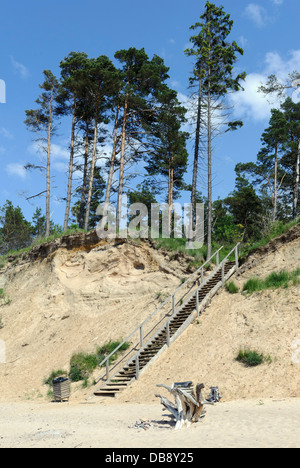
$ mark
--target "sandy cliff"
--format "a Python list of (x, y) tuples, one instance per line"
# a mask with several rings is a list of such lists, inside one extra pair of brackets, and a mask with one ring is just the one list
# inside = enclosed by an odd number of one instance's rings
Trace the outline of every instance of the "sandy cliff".
[[(46, 394), (47, 389), (42, 383), (52, 370), (60, 368), (68, 370), (71, 354), (80, 351), (90, 351), (112, 339), (124, 338), (159, 305), (161, 299), (172, 292), (186, 275), (185, 261), (172, 261), (163, 254), (153, 250), (147, 243), (95, 243), (93, 239), (85, 243), (77, 239), (44, 246), (16, 264), (0, 272), (0, 282), (11, 302), (0, 307), (0, 314), (4, 326), (0, 331), (0, 338), (6, 344), (6, 364), (0, 364), (1, 400), (12, 400), (37, 397)], [(224, 399), (300, 397), (300, 366), (293, 357), (297, 356), (295, 345), (300, 338), (300, 286), (292, 286), (287, 289), (257, 293), (248, 297), (241, 293), (234, 295), (222, 291), (205, 311), (161, 357), (128, 389), (119, 396), (118, 401), (145, 402), (155, 401), (156, 384), (185, 380), (205, 383), (207, 393), (211, 385), (219, 386)], [(265, 277), (270, 271), (295, 270), (300, 264), (300, 239), (298, 226), (289, 234), (271, 243), (269, 247), (253, 254), (241, 268), (234, 281), (241, 287), (250, 276)], [(272, 362), (249, 370), (234, 360), (239, 349), (248, 347), (270, 356)], [(92, 388), (82, 392), (75, 388), (71, 398), (84, 398), (92, 393)]]

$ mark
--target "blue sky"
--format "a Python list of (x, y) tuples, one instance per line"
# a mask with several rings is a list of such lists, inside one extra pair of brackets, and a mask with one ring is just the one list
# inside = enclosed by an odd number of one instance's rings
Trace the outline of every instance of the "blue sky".
[[(114, 0), (110, 2), (99, 0), (65, 0), (46, 2), (31, 0), (1, 1), (0, 53), (0, 79), (6, 83), (6, 103), (0, 103), (0, 207), (8, 199), (19, 205), (29, 221), (37, 205), (44, 208), (44, 199), (39, 199), (29, 204), (24, 198), (44, 189), (44, 179), (37, 174), (24, 171), (23, 166), (28, 162), (37, 162), (38, 158), (32, 142), (33, 135), (24, 127), (25, 109), (34, 108), (44, 69), (51, 69), (54, 74), (59, 74), (59, 63), (70, 51), (84, 51), (91, 57), (106, 55), (112, 59), (117, 50), (132, 47), (144, 47), (150, 58), (155, 54), (161, 56), (170, 70), (170, 82), (184, 102), (188, 93), (188, 80), (192, 67), (191, 59), (183, 55), (191, 34), (189, 27), (197, 21), (202, 13), (205, 1), (187, 0), (154, 0), (150, 2)], [(294, 70), (300, 71), (299, 17), (300, 9), (299, 0), (215, 0), (216, 5), (222, 5), (234, 21), (231, 38), (244, 48), (245, 53), (237, 65), (238, 70), (247, 72), (245, 91), (232, 97), (233, 116), (245, 121), (242, 129), (218, 138), (215, 143), (214, 158), (214, 198), (227, 196), (234, 187), (235, 177), (234, 167), (238, 162), (254, 160), (260, 147), (260, 137), (268, 123), (271, 105), (257, 91), (257, 87), (271, 72), (282, 78)], [(53, 165), (54, 185), (52, 205), (53, 218), (59, 225), (63, 223), (64, 204), (57, 199), (66, 195), (66, 167), (68, 160), (69, 125), (63, 121), (58, 136), (53, 142)], [(191, 167), (186, 179), (191, 182)], [(189, 160), (192, 164), (192, 147)], [(206, 188), (200, 187), (204, 193)]]

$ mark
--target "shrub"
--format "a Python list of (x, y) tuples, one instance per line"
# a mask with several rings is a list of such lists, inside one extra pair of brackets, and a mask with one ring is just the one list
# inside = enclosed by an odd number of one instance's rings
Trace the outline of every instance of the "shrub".
[(288, 272), (284, 271), (282, 271), (278, 273), (274, 272), (272, 273), (266, 278), (265, 283), (265, 287), (268, 289), (274, 289), (282, 287), (288, 287), (289, 282), (291, 278), (291, 276)]
[[(98, 347), (97, 352), (97, 356), (99, 364), (108, 356), (121, 344), (121, 341), (111, 341), (101, 347)], [(125, 342), (118, 350), (115, 354), (112, 355), (109, 361), (109, 365), (113, 362), (118, 358), (118, 354), (125, 351), (130, 347), (129, 343)]]
[[(70, 371), (69, 376), (71, 381), (74, 382), (84, 381), (87, 386), (88, 379), (94, 371), (101, 363), (104, 359), (108, 356), (120, 345), (122, 341), (110, 341), (104, 345), (97, 348), (96, 353), (88, 354), (83, 352), (75, 354), (71, 357), (70, 366)], [(130, 347), (130, 343), (124, 343), (117, 351), (117, 352), (113, 354), (109, 360), (109, 364), (115, 361), (118, 357), (119, 353), (125, 351)]]
[(288, 272), (283, 270), (278, 273), (273, 271), (267, 278), (263, 280), (258, 278), (253, 278), (248, 280), (243, 287), (243, 291), (250, 293), (270, 289), (277, 289), (281, 287), (288, 288), (290, 284), (296, 285), (299, 284), (300, 268), (299, 268), (292, 272)]
[(266, 359), (263, 354), (258, 353), (257, 351), (245, 350), (240, 350), (237, 357), (236, 356), (236, 361), (243, 363), (246, 367), (255, 367), (262, 364)]
[(10, 298), (6, 295), (4, 290), (2, 289), (0, 289), (0, 299), (2, 302), (1, 306), (2, 305), (9, 305), (11, 302)]
[(77, 353), (71, 357), (70, 366), (70, 381), (75, 382), (88, 379), (92, 373), (97, 367), (98, 363), (97, 356), (94, 354)]
[(227, 283), (226, 283), (225, 287), (228, 293), (229, 292), (231, 294), (237, 294), (239, 291), (239, 289), (237, 285), (232, 281)]
[(250, 294), (254, 292), (260, 291), (264, 289), (264, 284), (262, 280), (258, 278), (251, 278), (245, 283), (243, 287), (243, 291), (250, 293)]

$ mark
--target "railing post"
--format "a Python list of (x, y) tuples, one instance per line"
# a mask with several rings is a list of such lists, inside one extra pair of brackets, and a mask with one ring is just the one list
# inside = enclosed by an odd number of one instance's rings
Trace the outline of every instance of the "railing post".
[(143, 346), (143, 328), (141, 324), (140, 329), (140, 348), (144, 347)]
[(216, 264), (218, 267), (220, 262), (219, 257), (219, 250), (216, 254)]
[(225, 261), (223, 261), (222, 266), (222, 281), (224, 287), (225, 281)]
[(202, 266), (201, 273), (201, 283), (203, 283), (204, 275), (204, 271)]
[(196, 292), (196, 306), (197, 316), (198, 318), (200, 314), (199, 305), (199, 287)]
[(167, 341), (167, 345), (169, 348), (170, 344), (170, 320), (168, 320), (167, 325), (167, 338), (166, 336)]
[(136, 380), (138, 380), (140, 372), (139, 365), (139, 354), (137, 354), (136, 357), (135, 362), (136, 360)]
[(107, 359), (106, 362), (106, 379), (109, 380), (109, 359)]
[(172, 297), (172, 316), (175, 312), (175, 294), (173, 294)]
[(238, 249), (238, 245), (236, 245), (235, 250), (235, 257), (236, 267), (238, 270), (239, 264), (239, 258)]

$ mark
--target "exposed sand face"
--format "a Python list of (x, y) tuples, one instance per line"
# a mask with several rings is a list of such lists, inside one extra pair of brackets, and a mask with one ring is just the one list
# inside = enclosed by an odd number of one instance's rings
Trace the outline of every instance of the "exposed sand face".
[(43, 384), (44, 378), (49, 376), (53, 370), (64, 369), (68, 372), (70, 359), (73, 353), (81, 351), (94, 352), (97, 346), (112, 340), (124, 339), (151, 313), (158, 307), (162, 300), (170, 295), (180, 284), (180, 278), (185, 276), (184, 268), (177, 262), (167, 263), (164, 256), (149, 248), (147, 244), (140, 246), (125, 243), (117, 246), (107, 244), (96, 247), (89, 252), (77, 251), (59, 250), (44, 260), (14, 267), (1, 277), (6, 293), (11, 300), (10, 305), (0, 307), (0, 313), (4, 327), (0, 332), (0, 339), (4, 341), (6, 346), (6, 364), (0, 364), (0, 373), (1, 385), (0, 402), (18, 398), (33, 398), (48, 391)]
[[(23, 447), (36, 448), (111, 448), (115, 449), (126, 448), (174, 448), (173, 453), (177, 449), (210, 448), (300, 448), (300, 399), (278, 401), (262, 400), (227, 402), (207, 407), (206, 417), (196, 424), (176, 432), (168, 417), (162, 411), (160, 405), (116, 404), (105, 405), (95, 404), (74, 405), (68, 404), (40, 404), (32, 403), (0, 404), (0, 447), (19, 448)], [(152, 425), (148, 430), (132, 428), (139, 419), (150, 421)]]
[[(281, 289), (274, 291), (266, 291), (248, 296), (241, 294), (232, 295), (222, 290), (205, 311), (154, 364), (132, 387), (120, 395), (120, 401), (155, 402), (154, 394), (158, 393), (156, 383), (169, 385), (173, 382), (191, 380), (195, 383), (204, 383), (206, 387), (203, 394), (208, 395), (211, 386), (218, 386), (225, 401), (247, 398), (277, 398), (300, 397), (300, 286), (292, 286), (287, 289)], [(277, 251), (271, 253), (257, 266), (251, 270), (247, 270), (233, 279), (241, 288), (247, 279), (253, 276), (265, 277), (272, 271), (288, 270), (293, 272), (300, 264), (300, 241), (296, 240)], [(248, 348), (263, 353), (266, 357), (270, 356), (271, 361), (255, 368), (246, 368), (235, 360), (239, 350)]]
[[(300, 369), (300, 286), (272, 291), (266, 291), (246, 297), (242, 294), (232, 295), (222, 290), (201, 317), (193, 323), (171, 347), (130, 387), (115, 400), (89, 399), (94, 388), (83, 390), (77, 385), (72, 385), (70, 404), (59, 405), (45, 403), (47, 388), (42, 383), (52, 370), (60, 368), (68, 369), (71, 355), (78, 351), (93, 351), (97, 345), (126, 336), (159, 305), (158, 295), (165, 297), (178, 287), (181, 278), (186, 275), (183, 263), (173, 262), (144, 245), (135, 246), (125, 244), (117, 247), (100, 245), (89, 252), (60, 250), (43, 261), (15, 267), (0, 277), (1, 285), (11, 299), (11, 304), (0, 307), (4, 327), (0, 332), (0, 339), (6, 343), (6, 364), (0, 364), (0, 408), (0, 446), (65, 446), (126, 447), (264, 447), (299, 447)], [(190, 428), (175, 433), (163, 413), (156, 393), (169, 394), (155, 385), (185, 380), (205, 383), (204, 395), (208, 396), (210, 386), (218, 386), (223, 397), (221, 403), (207, 409), (206, 418)], [(300, 239), (296, 238), (285, 244), (279, 243), (270, 251), (255, 255), (250, 262), (251, 270), (244, 266), (234, 280), (241, 287), (248, 278), (254, 276), (264, 277), (272, 271), (295, 270), (300, 264)], [(271, 362), (255, 368), (246, 368), (234, 360), (240, 348), (250, 347), (271, 357)], [(140, 418), (152, 420), (154, 426), (146, 431), (127, 428)], [(25, 399), (32, 402), (14, 404), (10, 403)]]

